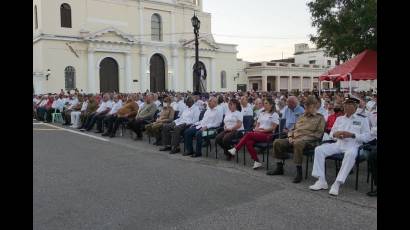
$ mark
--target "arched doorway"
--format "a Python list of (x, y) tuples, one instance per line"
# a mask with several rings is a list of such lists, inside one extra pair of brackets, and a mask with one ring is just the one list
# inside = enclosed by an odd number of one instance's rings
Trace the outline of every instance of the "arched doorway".
[[(200, 73), (200, 77), (201, 78), (196, 77), (195, 72), (195, 65), (194, 63), (193, 70), (193, 91), (206, 92), (207, 86), (206, 82), (207, 72), (206, 68), (204, 64), (204, 63), (199, 61), (199, 66), (201, 70)], [(199, 90), (195, 87), (197, 87), (197, 83), (199, 80), (200, 79), (201, 79), (201, 81), (200, 85)]]
[(162, 56), (158, 54), (155, 54), (151, 57), (150, 62), (150, 91), (153, 92), (161, 92), (165, 91), (165, 62)]
[(108, 57), (103, 59), (100, 63), (100, 67), (99, 71), (100, 75), (100, 92), (111, 92), (116, 91), (114, 92), (119, 92), (119, 86), (118, 65), (116, 61), (112, 58)]

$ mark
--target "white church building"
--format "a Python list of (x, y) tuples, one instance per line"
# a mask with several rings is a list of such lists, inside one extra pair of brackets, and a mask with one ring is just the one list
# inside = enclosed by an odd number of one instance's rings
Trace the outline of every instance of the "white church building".
[(236, 90), (238, 83), (246, 83), (246, 77), (243, 73), (244, 62), (237, 60), (237, 52), (236, 45), (217, 43), (211, 33), (211, 14), (202, 11), (202, 0), (33, 0), (33, 86), (35, 93), (58, 92), (62, 89), (82, 89), (88, 93), (94, 93), (112, 91), (121, 92), (162, 91), (166, 90), (181, 91), (192, 91), (194, 85), (193, 68), (195, 60), (194, 35), (191, 20), (195, 12), (201, 23), (199, 41), (199, 60), (205, 67), (208, 76), (202, 83), (207, 91), (225, 91)]

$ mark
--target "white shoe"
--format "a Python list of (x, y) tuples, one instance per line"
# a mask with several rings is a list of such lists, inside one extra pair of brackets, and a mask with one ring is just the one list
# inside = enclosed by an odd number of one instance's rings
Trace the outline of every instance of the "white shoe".
[(228, 150), (228, 152), (233, 156), (235, 156), (237, 151), (235, 147)]
[(318, 180), (313, 185), (309, 186), (309, 189), (312, 190), (317, 191), (323, 189), (328, 189), (328, 185), (327, 182), (322, 182)]
[(253, 169), (256, 169), (262, 167), (262, 163), (255, 161), (253, 167)]
[(334, 183), (331, 187), (330, 191), (329, 192), (330, 195), (337, 196), (339, 192), (339, 186), (341, 185)]

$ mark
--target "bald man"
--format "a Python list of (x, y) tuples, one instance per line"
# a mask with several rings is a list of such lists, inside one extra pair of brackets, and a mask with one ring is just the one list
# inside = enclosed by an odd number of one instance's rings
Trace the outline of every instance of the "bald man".
[[(217, 108), (216, 110), (217, 102), (217, 98), (211, 97), (208, 102), (208, 107), (210, 107), (206, 111), (202, 120), (196, 123), (189, 128), (184, 131), (184, 140), (186, 147), (188, 153), (184, 155), (191, 155), (191, 157), (202, 157), (201, 149), (202, 151), (202, 146), (203, 132), (208, 130), (210, 128), (215, 128), (219, 127), (222, 121), (223, 116)], [(196, 153), (193, 152), (193, 137), (196, 137)]]
[(298, 119), (304, 112), (304, 108), (299, 105), (299, 102), (296, 96), (290, 96), (287, 100), (287, 106), (282, 117), (286, 119), (286, 122), (285, 127), (283, 131), (286, 133), (293, 128), (296, 123)]

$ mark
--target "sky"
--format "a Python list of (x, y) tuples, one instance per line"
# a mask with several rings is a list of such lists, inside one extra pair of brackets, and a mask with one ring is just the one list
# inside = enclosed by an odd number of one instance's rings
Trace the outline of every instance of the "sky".
[(238, 53), (237, 57), (247, 61), (269, 61), (275, 59), (281, 59), (283, 54), (283, 58), (292, 57), (294, 52), (294, 43), (308, 43), (311, 48), (313, 45), (309, 40), (309, 34), (315, 34), (316, 30), (311, 25), (311, 18), (307, 3), (310, 0), (203, 0), (203, 11), (211, 13), (212, 17), (212, 21), (211, 28), (216, 42), (222, 43), (237, 44)]

